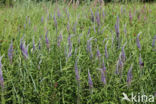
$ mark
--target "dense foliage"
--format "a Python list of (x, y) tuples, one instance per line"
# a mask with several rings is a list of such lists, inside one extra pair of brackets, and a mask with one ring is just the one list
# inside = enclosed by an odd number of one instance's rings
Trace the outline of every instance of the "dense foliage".
[(129, 103), (121, 100), (123, 96), (122, 93), (125, 92), (129, 96), (132, 92), (141, 94), (152, 95), (156, 94), (155, 78), (156, 72), (156, 44), (155, 46), (156, 32), (155, 28), (156, 26), (156, 4), (137, 4), (139, 3), (131, 4), (109, 4), (103, 7), (99, 6), (82, 5), (77, 7), (73, 6), (60, 5), (56, 4), (43, 3), (35, 4), (31, 3), (27, 4), (17, 5), (12, 8), (0, 9), (0, 87), (1, 104), (76, 104), (74, 103), (83, 104), (122, 104)]

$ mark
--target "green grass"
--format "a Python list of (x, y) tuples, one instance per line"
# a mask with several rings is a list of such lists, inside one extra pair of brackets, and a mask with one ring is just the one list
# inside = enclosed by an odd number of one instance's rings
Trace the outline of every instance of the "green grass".
[[(4, 81), (4, 87), (0, 93), (1, 98), (0, 102), (3, 104), (71, 104), (79, 103), (84, 104), (126, 104), (131, 102), (121, 101), (123, 92), (130, 96), (131, 92), (149, 95), (154, 95), (156, 92), (156, 85), (155, 87), (156, 79), (155, 77), (156, 73), (156, 50), (155, 52), (156, 46), (152, 48), (152, 43), (153, 39), (156, 34), (156, 4), (145, 4), (145, 9), (143, 4), (136, 3), (132, 4), (108, 4), (102, 7), (101, 10), (101, 25), (99, 28), (96, 22), (91, 22), (91, 16), (90, 9), (91, 7), (94, 13), (101, 8), (100, 7), (92, 7), (88, 5), (81, 5), (77, 8), (73, 10), (72, 6), (68, 7), (65, 5), (58, 5), (61, 16), (59, 19), (57, 13), (56, 4), (51, 5), (47, 3), (41, 3), (37, 4), (29, 3), (15, 5), (13, 8), (0, 8), (0, 56), (3, 55), (2, 62), (2, 69)], [(122, 46), (126, 41), (127, 43), (125, 47), (126, 60), (122, 69), (122, 76), (115, 74), (117, 61), (118, 61)], [(24, 58), (20, 49), (20, 39), (24, 36), (24, 41), (29, 45), (28, 54), (29, 54), (28, 59)], [(120, 24), (120, 46), (119, 50), (116, 45), (116, 40), (115, 25), (117, 17), (119, 15)], [(72, 56), (67, 59), (66, 53), (68, 53), (68, 37), (69, 33), (67, 30), (68, 21), (70, 24), (70, 30), (72, 46)], [(106, 79), (107, 83), (105, 86), (101, 81), (101, 74), (99, 70), (102, 66), (102, 62), (103, 56), (106, 68)], [(87, 40), (93, 36), (92, 45), (93, 58), (91, 59), (86, 50), (87, 46)], [(8, 49), (12, 39), (13, 41), (13, 60), (12, 65), (9, 61), (8, 54)], [(76, 60), (78, 60), (78, 68), (80, 76), (80, 88), (77, 84), (74, 65)], [(133, 76), (130, 87), (127, 84), (127, 73), (131, 65), (133, 64), (132, 74)], [(88, 83), (88, 70), (89, 68), (93, 84), (93, 91), (91, 94)], [(137, 48), (136, 41), (136, 37), (139, 32), (142, 32), (140, 36), (141, 51)], [(46, 30), (48, 30), (48, 37), (50, 44), (49, 52), (46, 46), (45, 37)], [(140, 53), (145, 66), (141, 70), (139, 63), (139, 59)], [(58, 37), (61, 33), (63, 37), (60, 48), (57, 45)], [(100, 51), (101, 55), (100, 61), (96, 56), (97, 45)], [(55, 24), (53, 19), (54, 13), (57, 19), (58, 27), (56, 32)], [(105, 59), (105, 45), (108, 41), (107, 48), (109, 57)], [(33, 36), (35, 41), (36, 50), (33, 52)], [(41, 50), (38, 49), (38, 45), (40, 36), (41, 38)], [(132, 23), (129, 19), (129, 13), (130, 9), (132, 13)], [(77, 20), (76, 31), (74, 34), (73, 28)], [(66, 13), (66, 8), (70, 15), (69, 20), (68, 19)], [(124, 25), (126, 24), (127, 36), (124, 32)], [(102, 17), (102, 11), (105, 10), (105, 17)], [(87, 35), (89, 27), (90, 29), (90, 35)], [(41, 19), (43, 15), (44, 21), (42, 24)], [(94, 32), (94, 24), (96, 28), (96, 32)], [(49, 20), (46, 19), (49, 13)], [(115, 41), (112, 43), (112, 36)], [(123, 8), (123, 13), (121, 12), (121, 8)], [(140, 19), (137, 18), (140, 13)], [(103, 43), (104, 38), (107, 40)], [(80, 44), (78, 41), (80, 36)], [(28, 17), (26, 23), (26, 16)], [(23, 27), (25, 23), (26, 28)], [(30, 19), (30, 25), (29, 22), (29, 17)]]

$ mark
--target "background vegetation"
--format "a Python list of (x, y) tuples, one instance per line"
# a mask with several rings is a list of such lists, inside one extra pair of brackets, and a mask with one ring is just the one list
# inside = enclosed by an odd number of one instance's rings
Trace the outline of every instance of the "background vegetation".
[[(85, 4), (77, 6), (72, 4), (69, 6), (66, 4), (53, 4), (46, 2), (35, 3), (25, 1), (24, 3), (16, 4), (11, 8), (0, 8), (0, 57), (3, 56), (0, 64), (3, 77), (0, 72), (0, 97), (1, 95), (0, 103), (3, 104), (76, 104), (74, 103), (83, 104), (125, 104), (130, 103), (121, 100), (123, 96), (122, 93), (125, 92), (129, 97), (132, 91), (136, 94), (156, 95), (156, 85), (155, 87), (156, 79), (155, 77), (156, 73), (156, 46), (153, 44), (156, 33), (156, 3), (148, 4), (137, 3), (139, 2), (125, 4), (119, 3), (111, 3), (101, 7), (99, 3), (96, 6)], [(20, 47), (22, 43), (28, 46), (28, 56), (23, 53), (23, 48)], [(128, 74), (131, 65), (133, 65), (131, 75), (132, 73), (132, 78), (129, 83), (127, 82)], [(100, 70), (106, 68), (104, 71), (104, 75), (106, 83), (101, 80), (102, 74)], [(125, 60), (122, 60), (122, 63), (118, 63), (122, 59), (120, 53), (125, 52)], [(89, 70), (93, 85), (88, 81), (88, 70)], [(119, 23), (119, 36), (117, 39), (117, 31), (115, 27)], [(12, 61), (8, 55), (8, 52), (13, 53)], [(138, 47), (136, 39), (139, 39), (141, 48)], [(141, 32), (140, 36), (136, 35)], [(125, 44), (124, 51), (123, 49), (124, 43)], [(79, 74), (75, 74), (77, 70)]]

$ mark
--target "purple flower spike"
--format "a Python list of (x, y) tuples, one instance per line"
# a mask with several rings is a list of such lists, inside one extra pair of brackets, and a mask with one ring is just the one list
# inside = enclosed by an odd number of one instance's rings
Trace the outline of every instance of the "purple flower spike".
[(76, 21), (73, 27), (73, 32), (76, 33), (76, 29), (77, 23)]
[(140, 53), (139, 62), (141, 69), (144, 65), (143, 61), (142, 60), (141, 55)]
[(126, 59), (125, 51), (124, 50), (125, 46), (127, 43), (127, 42), (123, 45), (122, 49), (121, 56), (122, 61), (124, 62)]
[(57, 10), (57, 15), (59, 19), (61, 16), (61, 14), (59, 8)]
[(23, 44), (22, 53), (26, 60), (28, 57), (28, 44), (26, 47), (25, 43), (25, 41)]
[(107, 46), (108, 41), (105, 46), (105, 57), (108, 58)]
[(3, 89), (4, 87), (4, 81), (2, 71), (2, 65), (1, 61), (3, 56), (1, 56), (0, 59), (0, 84)]
[(105, 75), (103, 70), (101, 70), (101, 81), (102, 81), (105, 86), (106, 84), (106, 80)]
[(101, 54), (99, 48), (97, 46), (97, 56), (100, 61)]
[(58, 38), (57, 46), (60, 47), (60, 46), (62, 39), (62, 35), (61, 32)]
[(93, 84), (90, 73), (89, 68), (88, 71), (88, 83), (90, 88), (93, 88)]
[(41, 48), (41, 38), (40, 36), (38, 45), (39, 51)]
[(104, 59), (103, 57), (102, 69), (105, 73), (106, 71), (106, 67), (105, 66)]
[(105, 16), (105, 14), (104, 9), (102, 13), (103, 19)]
[(117, 38), (119, 38), (119, 33), (120, 35), (119, 28), (119, 16), (117, 16), (117, 20), (115, 25), (115, 29)]
[(54, 13), (54, 17), (53, 17), (56, 29), (57, 29), (57, 21)]
[(47, 35), (48, 35), (48, 31), (47, 29), (45, 36), (46, 45), (49, 50), (50, 46), (49, 41)]
[(96, 17), (96, 21), (98, 25), (99, 27), (100, 25), (100, 19), (99, 12), (97, 10)]
[(87, 51), (90, 55), (91, 59), (93, 56), (92, 51), (92, 47), (91, 40), (94, 38), (92, 37), (88, 40), (87, 41)]
[(128, 69), (127, 79), (128, 87), (131, 83), (132, 79), (132, 73), (133, 63), (130, 67), (129, 71)]
[(72, 54), (72, 46), (71, 39), (71, 35), (69, 35), (68, 38), (68, 46), (69, 50), (68, 52), (68, 56), (69, 58)]
[(119, 74), (119, 61), (117, 61), (116, 68), (116, 72), (114, 73)]
[(12, 63), (13, 55), (13, 43), (12, 40), (10, 46), (8, 50), (8, 55), (10, 62), (11, 63)]
[(88, 33), (88, 38), (90, 34), (90, 28), (89, 26)]
[(140, 51), (141, 49), (141, 45), (140, 44), (139, 37), (141, 33), (141, 31), (137, 36), (136, 40), (137, 46), (139, 49)]
[(70, 30), (70, 25), (68, 21), (67, 28), (68, 33)]
[(153, 48), (155, 46), (156, 36), (156, 34), (153, 39), (152, 46)]
[(132, 21), (132, 14), (130, 9), (129, 14), (129, 18), (131, 24)]
[(91, 13), (91, 19), (93, 23), (94, 21), (94, 15), (92, 9), (90, 9)]
[(78, 69), (77, 62), (76, 60), (75, 65), (75, 71), (76, 79), (78, 83), (79, 86), (80, 83), (80, 78)]

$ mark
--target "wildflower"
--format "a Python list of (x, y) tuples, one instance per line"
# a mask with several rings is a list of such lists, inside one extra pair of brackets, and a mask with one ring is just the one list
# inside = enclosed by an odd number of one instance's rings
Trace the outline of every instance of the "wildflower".
[(100, 18), (98, 10), (96, 13), (96, 21), (99, 27), (100, 23)]
[(94, 15), (92, 9), (90, 9), (91, 13), (91, 19), (93, 23), (94, 21)]
[(40, 36), (38, 45), (39, 51), (41, 48), (41, 38)]
[(117, 16), (117, 20), (115, 25), (115, 29), (117, 38), (119, 38), (119, 33), (120, 35), (119, 28), (119, 16)]
[(75, 65), (75, 69), (76, 79), (79, 85), (80, 81), (80, 78), (78, 68), (77, 64), (77, 60), (76, 59)]
[(141, 68), (145, 65), (144, 64), (141, 57), (141, 55), (140, 53), (139, 59), (139, 63)]
[(58, 42), (57, 43), (58, 47), (60, 47), (60, 44), (62, 40), (62, 35), (61, 32), (58, 38)]
[(141, 33), (141, 31), (137, 36), (136, 40), (137, 46), (139, 49), (140, 51), (141, 49), (141, 45), (140, 44), (139, 37)]
[(13, 55), (13, 43), (12, 40), (10, 46), (8, 50), (8, 55), (10, 62), (11, 63), (12, 63)]
[(126, 56), (125, 53), (124, 48), (127, 43), (125, 43), (122, 48), (121, 57), (122, 61), (124, 62), (126, 60)]
[(76, 29), (77, 23), (76, 21), (73, 27), (73, 32), (76, 33)]
[(101, 70), (101, 80), (105, 86), (106, 83), (106, 78), (103, 70)]
[(70, 25), (68, 20), (67, 26), (67, 30), (69, 33), (70, 29)]
[(107, 46), (108, 41), (105, 45), (105, 57), (108, 58)]
[(57, 21), (54, 13), (54, 17), (53, 17), (56, 29), (57, 29)]
[(153, 39), (152, 46), (153, 48), (155, 46), (156, 36), (156, 34)]
[(26, 60), (28, 57), (28, 45), (26, 46), (24, 41), (22, 48), (22, 53)]
[(46, 45), (49, 50), (50, 46), (49, 41), (47, 35), (48, 35), (48, 31), (47, 29), (45, 36)]
[(88, 71), (88, 83), (90, 88), (93, 88), (93, 84), (90, 73), (89, 68)]
[(128, 71), (127, 78), (127, 82), (129, 86), (132, 80), (132, 72), (133, 64), (131, 64), (130, 69)]
[(97, 56), (100, 61), (101, 54), (99, 49), (97, 45)]
[(94, 38), (92, 37), (88, 40), (87, 41), (87, 52), (89, 52), (91, 59), (93, 57), (92, 48), (91, 40)]
[(57, 15), (59, 19), (61, 16), (59, 8), (57, 10)]
[(4, 83), (2, 71), (2, 62), (1, 61), (3, 56), (1, 56), (0, 59), (0, 84), (3, 89), (4, 87)]
[(132, 18), (131, 9), (129, 12), (129, 16), (130, 24), (132, 22)]

